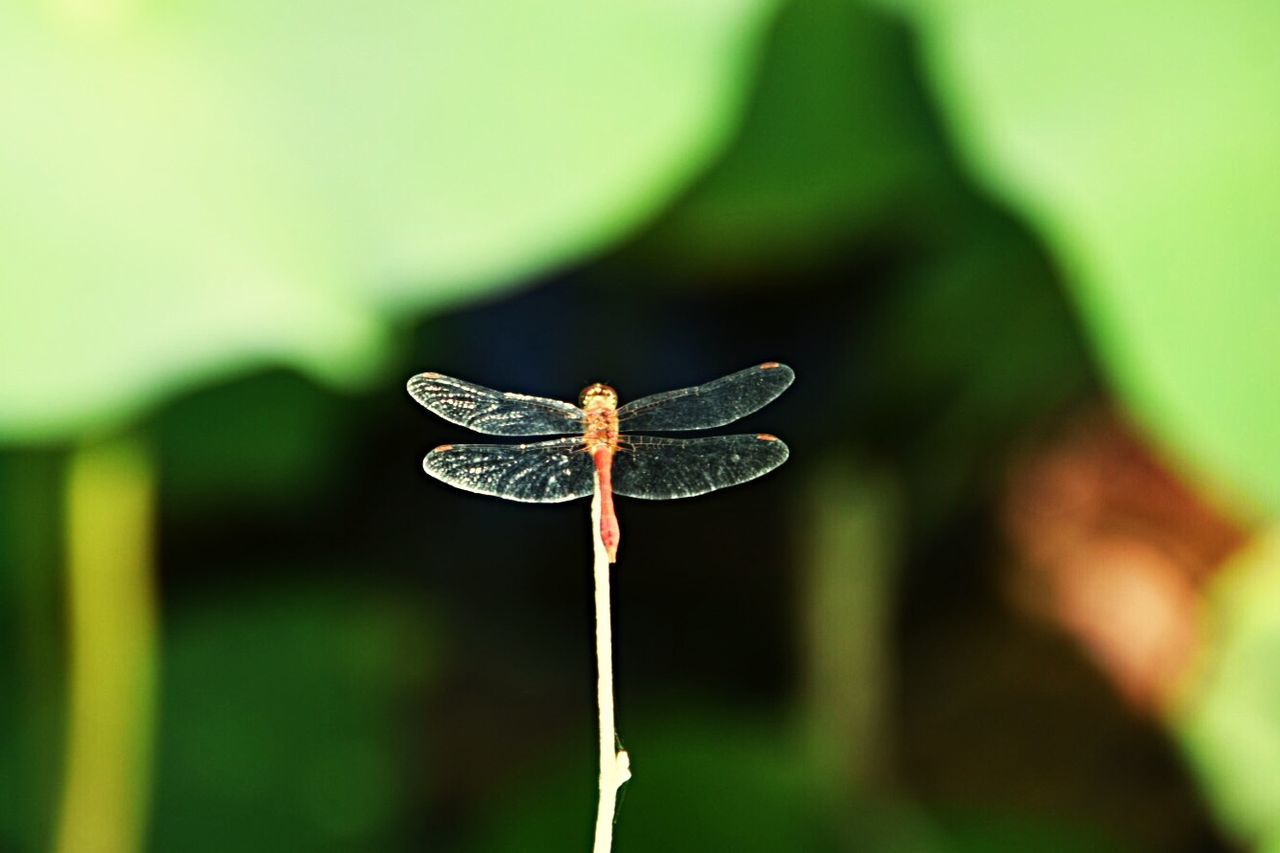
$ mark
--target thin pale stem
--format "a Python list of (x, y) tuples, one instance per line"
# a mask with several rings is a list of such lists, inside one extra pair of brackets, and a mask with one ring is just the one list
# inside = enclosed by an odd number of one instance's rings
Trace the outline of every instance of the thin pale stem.
[(72, 453), (68, 481), (68, 626), (70, 633), (70, 705), (66, 771), (56, 849), (61, 853), (91, 850), (130, 851), (143, 848), (152, 731), (156, 621), (152, 577), (153, 480), (145, 450), (128, 438), (82, 446)]
[(618, 789), (630, 778), (629, 757), (626, 751), (618, 749), (614, 713), (610, 592), (609, 579), (610, 565), (607, 552), (601, 537), (601, 496), (598, 474), (592, 505), (596, 631), (596, 647), (598, 674), (597, 697), (599, 716), (599, 796), (593, 853), (609, 853), (611, 846)]

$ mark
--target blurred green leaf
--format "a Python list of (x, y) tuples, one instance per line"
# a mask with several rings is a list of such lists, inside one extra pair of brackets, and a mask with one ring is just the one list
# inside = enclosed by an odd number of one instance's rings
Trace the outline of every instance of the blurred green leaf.
[(1174, 717), (1175, 726), (1208, 795), (1226, 824), (1241, 838), (1270, 850), (1280, 848), (1280, 727), (1280, 570), (1280, 531), (1274, 531), (1232, 560), (1215, 579), (1206, 626), (1212, 645), (1190, 695)]
[(167, 513), (195, 513), (227, 505), (271, 511), (287, 505), (303, 506), (308, 496), (320, 493), (342, 469), (335, 461), (343, 459), (350, 402), (326, 392), (296, 372), (268, 371), (182, 395), (154, 417), (153, 427), (162, 495)]
[(739, 133), (725, 155), (663, 218), (643, 246), (680, 264), (742, 268), (810, 263), (845, 248), (849, 236), (864, 231), (879, 218), (934, 189), (945, 178), (943, 148), (911, 69), (907, 35), (898, 23), (851, 0), (792, 0), (783, 10), (762, 55), (757, 83)]
[(859, 416), (868, 419), (874, 443), (897, 449), (920, 519), (927, 524), (939, 521), (975, 491), (986, 493), (1003, 474), (1009, 443), (1035, 424), (1094, 391), (1095, 381), (1077, 323), (1045, 257), (1021, 228), (976, 206), (964, 224), (965, 236), (899, 283), (885, 300), (878, 323), (871, 329), (868, 362), (876, 366), (870, 396), (878, 405)]
[(431, 671), (434, 645), (422, 615), (405, 602), (333, 590), (286, 594), (282, 592), (171, 608), (162, 669), (163, 696), (153, 837), (154, 849), (187, 851), (361, 849), (395, 849), (409, 822), (407, 789), (419, 770), (405, 757), (401, 710)]
[[(740, 712), (703, 714), (688, 712), (645, 714), (624, 713), (619, 722), (625, 743), (632, 754), (633, 779), (623, 787), (615, 830), (615, 846), (618, 851), (683, 850), (732, 850), (744, 853), (827, 849), (815, 842), (830, 833), (815, 821), (819, 812), (794, 739), (786, 727), (762, 722)], [(553, 769), (510, 798), (484, 823), (488, 829), (468, 849), (487, 851), (568, 850), (589, 848), (594, 815), (597, 771), (592, 760), (590, 731), (583, 731), (582, 751), (574, 750), (573, 760), (557, 760)]]
[(585, 3), (556, 0), (503, 4), (382, 2), (368, 4), (206, 3), (155, 4), (123, 0), (0, 5), (0, 198), (0, 364), (0, 439), (46, 440), (121, 418), (185, 385), (266, 363), (297, 365), (329, 380), (356, 381), (378, 363), (388, 320), (513, 281), (598, 249), (653, 212), (716, 152), (733, 121), (756, 41), (776, 0)]
[(0, 849), (19, 851), (46, 850), (52, 837), (62, 772), (66, 721), (62, 606), (65, 595), (56, 569), (62, 554), (64, 460), (52, 451), (26, 450), (0, 452), (0, 643), (7, 652), (0, 656), (0, 688), (7, 698), (0, 702)]
[(1118, 389), (1145, 424), (1199, 476), (1270, 512), (1280, 512), (1280, 385), (1275, 376), (1280, 357), (1280, 242), (1274, 233), (1280, 214), (1280, 113), (1275, 107), (1280, 81), (1280, 3), (1256, 0), (1231, 4), (1064, 2), (984, 3), (977, 0), (880, 0), (901, 7), (919, 25), (926, 64), (960, 145), (982, 180), (1034, 222), (1068, 273), (1098, 349)]
[[(804, 758), (803, 739), (791, 725), (768, 721), (739, 708), (695, 711), (687, 706), (679, 710), (631, 714), (624, 727), (635, 774), (623, 789), (615, 832), (615, 849), (621, 852), (730, 850), (743, 853), (847, 851), (933, 853), (970, 853), (1111, 851), (1119, 848), (1091, 828), (1029, 816), (1001, 815), (954, 808), (934, 813), (890, 796), (830, 800), (822, 795), (816, 767)], [(595, 810), (595, 772), (586, 731), (581, 750), (506, 797), (497, 810), (484, 815), (485, 830), (462, 848), (478, 852), (587, 849)]]
[(1134, 850), (1134, 846), (1119, 842), (1094, 828), (1060, 820), (979, 810), (965, 810), (950, 808), (931, 814), (934, 835), (940, 842), (936, 849), (950, 853), (1119, 853)]

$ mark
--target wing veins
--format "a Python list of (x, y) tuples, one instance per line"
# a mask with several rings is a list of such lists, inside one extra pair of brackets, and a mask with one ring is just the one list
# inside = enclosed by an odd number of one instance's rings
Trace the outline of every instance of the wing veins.
[(430, 452), (423, 460), (424, 470), (431, 476), (453, 486), (476, 493), (529, 503), (558, 503), (591, 494), (594, 486), (594, 466), (580, 438), (573, 437), (526, 444), (468, 444), (444, 445)]
[(537, 396), (498, 391), (435, 373), (422, 373), (410, 379), (407, 388), (412, 397), (430, 411), (448, 421), (485, 434), (510, 436), (572, 434), (582, 430), (584, 414), (580, 408), (565, 402)]
[(731, 423), (756, 411), (775, 399), (793, 382), (794, 374), (787, 366), (771, 362), (754, 366), (703, 384), (642, 397), (618, 408), (619, 429), (646, 431), (679, 431), (717, 428)]
[(789, 457), (789, 450), (783, 441), (761, 434), (742, 434), (702, 438), (670, 438), (654, 436), (622, 436), (613, 464), (613, 489), (618, 495), (646, 499), (674, 499), (699, 495), (752, 480), (780, 466)]

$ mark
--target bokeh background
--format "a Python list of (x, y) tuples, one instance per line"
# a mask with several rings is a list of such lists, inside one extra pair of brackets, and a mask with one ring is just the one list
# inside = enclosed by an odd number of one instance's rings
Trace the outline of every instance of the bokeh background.
[(565, 398), (602, 379), (631, 399), (777, 359), (796, 368), (797, 384), (743, 427), (785, 437), (792, 460), (764, 480), (683, 503), (621, 501), (622, 551), (613, 575), (619, 728), (636, 770), (620, 802), (618, 851), (1280, 851), (1280, 527), (1280, 4), (1081, 0), (675, 0), (321, 3), (37, 0), (0, 4), (0, 849), (20, 851), (585, 851), (596, 797), (589, 507), (515, 505), (448, 489), (421, 474), (422, 454), (466, 434), (417, 408), (402, 389), (409, 374), (432, 369), (498, 388)]

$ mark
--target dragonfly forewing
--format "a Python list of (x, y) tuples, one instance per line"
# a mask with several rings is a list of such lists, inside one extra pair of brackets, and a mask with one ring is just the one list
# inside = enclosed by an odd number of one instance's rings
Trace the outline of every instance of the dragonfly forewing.
[(639, 399), (618, 408), (619, 429), (629, 432), (698, 430), (715, 428), (735, 421), (761, 408), (779, 396), (794, 380), (794, 372), (786, 365), (771, 362), (749, 368), (702, 385), (656, 394)]
[(436, 373), (422, 373), (409, 380), (407, 388), (415, 400), (432, 412), (451, 422), (485, 434), (507, 436), (557, 435), (583, 432), (584, 411), (569, 403), (542, 397), (497, 391)]
[(433, 450), (425, 457), (423, 466), (426, 473), (446, 483), (472, 492), (524, 502), (545, 503), (561, 502), (590, 495), (594, 486), (594, 467), (581, 438), (575, 437), (535, 443), (508, 445), (469, 444), (444, 445)]
[(672, 499), (696, 496), (754, 479), (781, 465), (788, 458), (789, 450), (784, 442), (770, 435), (754, 434), (685, 439), (650, 436), (623, 436), (613, 462), (612, 480), (614, 492), (624, 496), (647, 499)]

